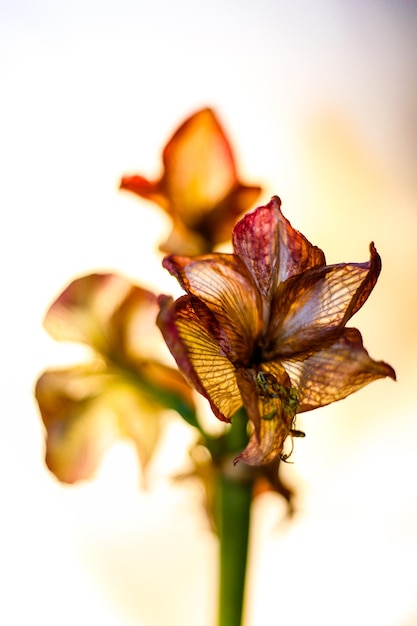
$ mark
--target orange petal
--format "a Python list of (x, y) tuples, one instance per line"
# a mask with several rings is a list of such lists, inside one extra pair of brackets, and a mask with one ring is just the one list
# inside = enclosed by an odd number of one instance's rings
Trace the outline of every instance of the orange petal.
[(180, 215), (185, 224), (191, 227), (201, 218), (201, 212), (205, 213), (223, 200), (237, 181), (236, 168), (230, 144), (217, 118), (211, 109), (206, 108), (199, 111), (187, 119), (176, 132), (166, 146), (163, 153), (163, 159), (165, 171), (161, 184), (166, 194), (175, 208), (175, 212)]
[(325, 265), (325, 258), (323, 252), (318, 248), (309, 243), (307, 239), (300, 233), (292, 228), (291, 224), (285, 219), (280, 210), (281, 202), (278, 197), (273, 197), (268, 205), (259, 207), (253, 212), (245, 216), (235, 227), (233, 233), (233, 243), (235, 252), (242, 259), (252, 276), (260, 292), (266, 301), (270, 301), (277, 286), (291, 276), (302, 272), (311, 267)]
[(136, 175), (123, 177), (120, 187), (157, 203), (171, 216), (174, 224), (173, 230), (168, 239), (161, 247), (163, 251), (194, 255), (211, 251), (216, 244), (229, 239), (231, 230), (237, 218), (255, 202), (261, 190), (259, 186), (246, 186), (239, 181), (232, 150), (227, 137), (214, 112), (208, 108), (204, 108), (188, 118), (177, 130), (167, 144), (163, 152), (164, 171), (159, 180), (152, 182), (141, 176)]
[(122, 177), (119, 188), (123, 190), (129, 191), (146, 199), (156, 203), (169, 213), (170, 205), (164, 193), (160, 187), (160, 181), (152, 182), (141, 176), (137, 175), (130, 175)]
[(298, 413), (323, 406), (346, 397), (376, 379), (386, 377), (396, 378), (393, 368), (385, 362), (372, 360), (363, 346), (361, 335), (357, 329), (351, 328), (344, 328), (338, 337), (312, 354), (281, 360), (280, 365), (286, 369), (293, 385), (298, 390), (299, 400)]
[(260, 186), (248, 186), (238, 183), (230, 192), (207, 216), (202, 225), (205, 232), (209, 234), (210, 240), (215, 244), (230, 240), (232, 231), (237, 219), (254, 205), (260, 194), (261, 190)]
[(191, 296), (185, 296), (174, 302), (171, 298), (161, 296), (160, 301), (161, 311), (157, 322), (166, 342), (180, 369), (195, 389), (209, 400), (213, 412), (220, 420), (229, 421), (232, 416), (243, 403), (236, 382), (236, 369), (226, 356), (222, 346), (227, 346), (228, 341), (213, 314), (202, 302)]

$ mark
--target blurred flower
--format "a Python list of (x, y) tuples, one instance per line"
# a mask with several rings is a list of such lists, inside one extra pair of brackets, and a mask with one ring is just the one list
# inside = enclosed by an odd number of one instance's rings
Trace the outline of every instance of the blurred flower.
[(155, 322), (158, 307), (155, 295), (114, 274), (92, 274), (73, 281), (49, 308), (44, 321), (45, 328), (55, 339), (79, 342), (89, 345), (94, 351), (93, 361), (87, 364), (63, 369), (47, 370), (38, 380), (35, 393), (46, 430), (46, 461), (50, 470), (62, 481), (71, 482), (90, 477), (96, 468), (104, 451), (119, 437), (127, 437), (134, 441), (143, 469), (149, 461), (159, 437), (161, 412), (168, 407), (177, 410), (189, 423), (194, 423), (195, 416), (191, 390), (180, 373), (157, 360), (158, 346), (164, 347)]
[(173, 229), (168, 241), (161, 246), (162, 251), (191, 255), (210, 252), (216, 244), (226, 241), (230, 238), (230, 233), (238, 217), (253, 205), (260, 193), (260, 187), (243, 185), (239, 180), (231, 147), (227, 138), (213, 111), (206, 108), (189, 117), (174, 134), (165, 147), (163, 154), (164, 171), (160, 179), (152, 182), (139, 175), (122, 177), (120, 188), (133, 192), (144, 198), (153, 201), (165, 210), (173, 221)]
[(158, 322), (167, 343), (180, 369), (196, 389), (209, 400), (213, 412), (221, 420), (230, 421), (234, 413), (243, 405), (253, 426), (253, 431), (246, 449), (236, 458), (252, 465), (268, 464), (281, 455), (286, 436), (304, 436), (294, 425), (295, 415), (344, 398), (375, 379), (387, 376), (395, 379), (395, 371), (384, 362), (372, 360), (364, 348), (359, 330), (345, 326), (367, 299), (377, 280), (381, 267), (380, 257), (371, 243), (371, 260), (364, 263), (344, 263), (327, 266), (322, 251), (308, 242), (281, 214), (279, 198), (274, 197), (270, 203), (245, 216), (235, 227), (233, 233), (234, 254), (212, 253), (195, 258), (167, 256), (163, 265), (176, 277), (187, 294), (176, 301), (161, 295)]

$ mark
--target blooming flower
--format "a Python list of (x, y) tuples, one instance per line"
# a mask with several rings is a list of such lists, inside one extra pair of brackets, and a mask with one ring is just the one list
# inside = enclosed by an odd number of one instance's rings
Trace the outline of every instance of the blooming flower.
[(198, 254), (212, 251), (214, 246), (229, 239), (232, 228), (239, 216), (247, 210), (256, 200), (260, 192), (260, 187), (243, 185), (238, 178), (235, 161), (230, 144), (217, 118), (211, 109), (205, 108), (188, 118), (174, 134), (165, 147), (163, 153), (163, 175), (153, 183), (140, 175), (124, 176), (121, 181), (120, 188), (130, 191), (159, 205), (169, 215), (173, 222), (173, 230), (168, 240), (160, 248), (166, 252), (174, 252), (182, 254)]
[(176, 301), (161, 295), (158, 324), (179, 367), (197, 391), (207, 398), (215, 415), (221, 420), (230, 422), (234, 413), (243, 405), (253, 426), (253, 432), (246, 448), (237, 458), (251, 465), (266, 464), (281, 455), (286, 436), (304, 436), (294, 425), (295, 415), (344, 398), (375, 379), (388, 376), (395, 379), (395, 372), (387, 363), (372, 360), (364, 348), (359, 330), (346, 327), (347, 322), (363, 305), (376, 283), (382, 264), (374, 246), (370, 245), (371, 259), (367, 262), (326, 265), (324, 253), (293, 228), (281, 213), (279, 197), (274, 197), (268, 204), (245, 216), (235, 227), (233, 233), (234, 254), (213, 253), (193, 258), (172, 255), (165, 258), (163, 264), (176, 277), (187, 294)]
[(93, 349), (93, 360), (83, 365), (45, 371), (37, 381), (35, 393), (46, 430), (46, 461), (49, 468), (60, 480), (71, 483), (91, 476), (105, 450), (119, 437), (129, 438), (134, 441), (143, 469), (149, 461), (160, 434), (160, 417), (164, 408), (173, 408), (192, 424), (195, 417), (191, 390), (179, 372), (157, 360), (158, 344), (164, 347), (155, 323), (158, 307), (155, 295), (114, 274), (93, 274), (74, 280), (49, 308), (44, 321), (45, 328), (55, 339), (80, 342)]

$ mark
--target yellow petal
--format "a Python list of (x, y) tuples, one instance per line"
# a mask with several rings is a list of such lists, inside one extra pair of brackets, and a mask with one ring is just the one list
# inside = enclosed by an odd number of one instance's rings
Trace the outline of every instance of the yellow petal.
[(222, 347), (225, 343), (222, 330), (208, 308), (201, 302), (191, 296), (185, 296), (174, 302), (169, 298), (160, 298), (161, 308), (158, 323), (166, 342), (180, 369), (195, 389), (208, 399), (215, 415), (221, 420), (228, 421), (242, 404), (241, 398), (236, 381), (236, 369), (229, 359), (224, 354)]
[(237, 181), (236, 167), (230, 145), (224, 132), (219, 122), (211, 109), (203, 109), (186, 120), (177, 131), (164, 149), (163, 158), (165, 173), (161, 184), (184, 223), (191, 227), (201, 218), (201, 214), (210, 210), (226, 196)]
[(35, 394), (46, 429), (46, 461), (49, 468), (61, 481), (70, 483), (92, 477), (104, 453), (118, 437), (130, 437), (135, 443), (142, 465), (146, 466), (157, 442), (160, 427), (159, 414), (159, 406), (138, 391), (137, 387), (119, 375), (110, 373), (103, 363), (98, 362), (90, 365), (60, 370), (50, 370), (44, 373), (37, 382)]
[(130, 285), (125, 279), (113, 274), (91, 274), (77, 279), (70, 283), (49, 308), (44, 320), (44, 326), (51, 336), (58, 340), (70, 341), (86, 343), (100, 350), (105, 348), (108, 344), (108, 323), (109, 319), (130, 289)]
[(183, 257), (172, 256), (164, 260), (164, 265), (171, 273), (175, 275), (185, 290), (197, 297), (213, 312), (219, 324), (229, 340), (229, 350), (228, 357), (244, 366), (251, 359), (256, 341), (262, 329), (262, 305), (259, 294), (255, 288), (245, 268), (238, 258), (233, 255), (221, 254), (201, 256), (194, 260)]

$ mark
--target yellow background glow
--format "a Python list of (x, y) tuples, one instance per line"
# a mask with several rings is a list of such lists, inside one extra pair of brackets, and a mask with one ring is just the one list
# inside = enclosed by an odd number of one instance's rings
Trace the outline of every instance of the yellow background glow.
[(293, 521), (284, 520), (284, 502), (266, 494), (255, 504), (245, 625), (414, 626), (417, 622), (417, 342), (416, 325), (417, 303), (417, 4), (403, 0), (353, 2), (349, 0), (247, 1), (228, 0), (84, 1), (19, 0), (0, 5), (0, 158), (2, 351), (0, 457), (0, 568), (1, 584), (0, 623), (5, 625), (82, 626), (213, 626), (216, 609), (217, 547), (200, 508), (199, 491), (194, 485), (173, 487), (165, 476), (181, 469), (189, 434), (179, 421), (172, 423), (152, 471), (150, 492), (142, 492), (132, 449), (121, 443), (108, 454), (94, 482), (70, 487), (58, 484), (43, 465), (43, 432), (32, 394), (34, 382), (43, 368), (79, 359), (82, 351), (52, 342), (40, 326), (47, 305), (74, 276), (96, 270), (116, 270), (157, 291), (176, 294), (177, 287), (161, 266), (156, 247), (170, 227), (157, 209), (117, 190), (120, 175), (133, 172), (157, 176), (163, 144), (184, 118), (206, 104), (215, 108), (234, 145), (243, 180), (264, 185), (262, 204), (277, 193), (292, 224), (325, 251), (329, 262), (368, 260), (369, 241), (374, 241), (383, 261), (382, 275), (368, 303), (353, 320), (373, 358), (386, 360), (397, 370), (398, 382), (379, 381), (344, 401), (303, 416), (297, 423), (308, 435), (295, 444), (294, 464), (285, 467), (285, 477), (298, 490), (297, 513)]

